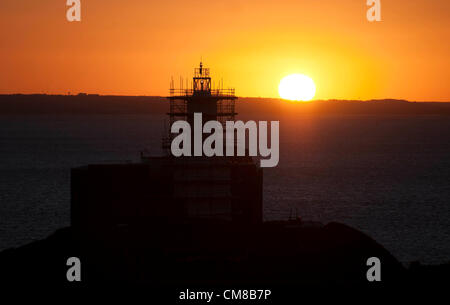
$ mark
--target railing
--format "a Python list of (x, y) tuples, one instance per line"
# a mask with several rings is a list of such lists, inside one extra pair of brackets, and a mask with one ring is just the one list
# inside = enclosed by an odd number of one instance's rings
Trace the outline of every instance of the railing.
[(179, 89), (173, 88), (169, 91), (170, 95), (169, 98), (184, 97), (190, 97), (194, 95), (195, 94), (199, 94), (199, 95), (203, 94), (212, 96), (213, 97), (223, 97), (230, 98), (230, 97), (234, 98), (235, 96), (235, 90), (234, 88), (222, 89), (213, 89), (209, 91), (204, 91), (189, 89)]

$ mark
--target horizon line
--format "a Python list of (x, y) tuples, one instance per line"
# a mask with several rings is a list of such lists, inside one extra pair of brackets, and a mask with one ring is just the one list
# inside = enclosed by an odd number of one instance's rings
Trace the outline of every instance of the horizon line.
[[(410, 100), (398, 98), (383, 98), (361, 99), (343, 99), (339, 98), (319, 99), (313, 99), (309, 101), (295, 101), (282, 99), (281, 97), (273, 97), (251, 96), (237, 96), (237, 98), (248, 99), (261, 99), (280, 100), (288, 102), (299, 103), (324, 102), (322, 101), (354, 101), (363, 102), (380, 101), (384, 101), (416, 103), (450, 103), (450, 99), (446, 101), (420, 100)], [(88, 93), (81, 92), (76, 94), (48, 93), (0, 93), (0, 96), (54, 96), (77, 97), (84, 96), (115, 97), (136, 97), (159, 98), (166, 98), (169, 96), (157, 95), (132, 95), (110, 94)]]

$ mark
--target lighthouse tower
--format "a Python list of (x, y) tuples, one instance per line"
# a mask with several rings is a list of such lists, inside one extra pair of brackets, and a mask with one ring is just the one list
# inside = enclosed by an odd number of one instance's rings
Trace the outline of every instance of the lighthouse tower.
[[(180, 78), (180, 87), (175, 88), (173, 78), (170, 85), (170, 94), (168, 98), (170, 102), (169, 117), (169, 127), (176, 121), (181, 120), (187, 121), (193, 127), (194, 113), (202, 113), (202, 117), (203, 121), (215, 120), (221, 122), (224, 127), (226, 121), (234, 121), (236, 113), (235, 110), (235, 100), (237, 99), (234, 88), (230, 88), (224, 89), (222, 82), (218, 82), (214, 88), (209, 68), (205, 68), (201, 61), (199, 67), (194, 69), (194, 75), (191, 82), (187, 84), (185, 89), (183, 86), (183, 80)], [(173, 139), (174, 135), (170, 133), (170, 127), (169, 132), (163, 139), (163, 148), (169, 151), (171, 142)]]
[[(71, 176), (72, 193), (71, 202), (71, 222), (74, 230), (89, 239), (107, 240), (116, 245), (117, 232), (127, 231), (129, 235), (166, 229), (180, 224), (205, 225), (206, 229), (213, 225), (253, 226), (262, 222), (263, 192), (263, 171), (250, 156), (185, 156), (175, 157), (169, 152), (173, 135), (168, 131), (162, 145), (168, 150), (166, 155), (151, 155), (141, 151), (141, 163), (122, 163), (92, 164), (72, 169)], [(179, 88), (175, 88), (173, 80), (171, 83), (169, 100), (170, 106), (168, 114), (171, 124), (178, 120), (188, 121), (193, 127), (194, 113), (202, 113), (203, 121), (214, 120), (223, 123), (236, 119), (235, 102), (237, 98), (234, 89), (224, 89), (222, 85), (214, 86), (208, 70), (201, 62), (199, 67), (195, 69), (192, 82), (184, 87), (181, 79)]]

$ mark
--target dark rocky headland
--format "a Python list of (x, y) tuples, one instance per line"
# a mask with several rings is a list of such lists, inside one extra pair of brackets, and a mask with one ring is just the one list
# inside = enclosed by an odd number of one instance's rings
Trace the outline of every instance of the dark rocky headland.
[(80, 257), (82, 264), (82, 285), (98, 285), (115, 283), (164, 286), (169, 287), (203, 286), (274, 285), (334, 285), (355, 286), (370, 285), (366, 278), (366, 260), (373, 256), (378, 257), (382, 264), (382, 285), (398, 286), (444, 285), (448, 280), (450, 265), (426, 266), (415, 263), (406, 268), (378, 243), (359, 231), (339, 223), (330, 223), (324, 226), (304, 224), (298, 221), (264, 222), (252, 229), (219, 224), (180, 225), (143, 232), (138, 228), (128, 228), (110, 233), (114, 240), (101, 241), (91, 237), (81, 240), (70, 227), (59, 230), (47, 238), (18, 248), (6, 250), (0, 253), (0, 281), (7, 284), (55, 285), (69, 285), (66, 279), (67, 259), (73, 256)]

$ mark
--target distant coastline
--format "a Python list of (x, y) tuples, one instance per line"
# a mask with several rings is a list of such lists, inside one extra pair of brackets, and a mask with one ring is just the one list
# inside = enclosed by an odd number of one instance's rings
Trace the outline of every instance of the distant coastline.
[[(9, 95), (0, 95), (0, 115), (54, 114), (73, 114), (77, 115), (84, 114), (166, 114), (168, 105), (166, 97), (157, 96), (115, 96), (92, 94), (64, 95), (29, 94), (11, 94)], [(450, 102), (415, 102), (391, 99), (361, 101), (355, 100), (321, 100), (305, 103), (284, 101), (280, 99), (266, 98), (240, 97), (236, 106), (238, 111), (242, 115), (283, 116), (293, 114), (320, 114), (345, 115), (450, 115)]]

